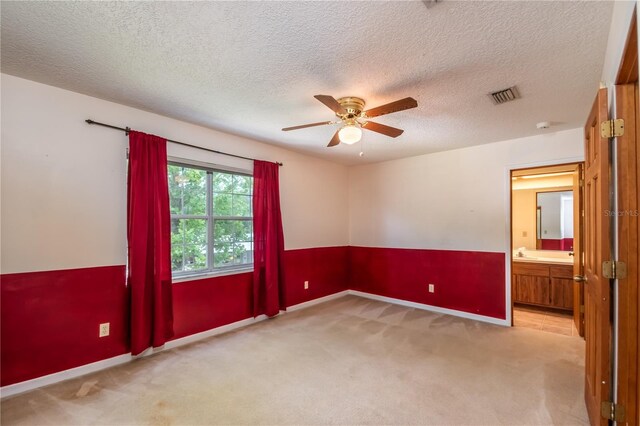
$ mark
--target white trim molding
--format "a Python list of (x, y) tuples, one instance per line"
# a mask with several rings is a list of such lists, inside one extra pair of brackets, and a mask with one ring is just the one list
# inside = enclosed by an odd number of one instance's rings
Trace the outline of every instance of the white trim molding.
[(5, 386), (0, 389), (0, 397), (4, 398), (38, 388), (81, 376), (112, 367), (126, 363), (134, 358), (128, 353), (81, 366), (25, 381)]
[[(166, 350), (175, 348), (211, 337), (225, 333), (260, 322), (269, 318), (265, 315), (260, 315), (254, 318), (249, 318), (191, 335), (169, 341), (161, 348), (157, 348), (152, 351), (149, 348), (150, 354), (155, 353), (161, 350)], [(315, 299), (288, 307), (286, 311), (280, 311), (279, 316), (287, 313), (292, 312), (330, 301), (344, 296), (348, 294), (348, 290), (343, 291)], [(148, 355), (145, 351), (144, 355)]]
[(455, 316), (502, 326), (510, 326), (506, 319), (502, 319), (491, 317), (445, 308), (414, 302), (364, 292), (355, 290), (348, 290), (348, 294), (370, 299), (399, 305), (443, 314)]
[(330, 301), (339, 298), (343, 297), (349, 294), (350, 290), (344, 290), (339, 292), (322, 297), (305, 302), (290, 306), (285, 313), (290, 312), (294, 312), (298, 310), (304, 309), (312, 306)]
[[(142, 358), (163, 351), (168, 350), (182, 346), (258, 323), (268, 318), (265, 314), (254, 318), (249, 318), (167, 342), (164, 346), (157, 348), (150, 348), (139, 355), (133, 356), (129, 353), (73, 368), (0, 388), (0, 397), (3, 398), (92, 373), (129, 362), (134, 359)], [(414, 302), (353, 290), (345, 290), (339, 292), (288, 307), (286, 311), (281, 311), (280, 315), (287, 314), (346, 296), (351, 295), (408, 307), (430, 311), (498, 325), (509, 325), (505, 320)]]
[(578, 157), (569, 157), (551, 160), (523, 163), (516, 163), (508, 164), (504, 167), (504, 171), (505, 199), (504, 209), (505, 215), (504, 253), (505, 257), (505, 304), (507, 325), (512, 326), (513, 319), (512, 316), (512, 285), (511, 262), (512, 250), (511, 209), (512, 196), (511, 189), (511, 172), (515, 170), (549, 166), (584, 162), (584, 156)]
[[(124, 354), (77, 367), (9, 385), (0, 388), (0, 398), (4, 398), (45, 386), (68, 380), (126, 363), (132, 360), (148, 356), (162, 351), (171, 349), (225, 333), (260, 322), (268, 318), (265, 314), (254, 318), (249, 318), (177, 339), (167, 342), (164, 346), (156, 348), (150, 348), (137, 356), (133, 356), (129, 353)], [(303, 309), (348, 295), (348, 290), (339, 292), (288, 307), (286, 311), (281, 311), (280, 315)]]

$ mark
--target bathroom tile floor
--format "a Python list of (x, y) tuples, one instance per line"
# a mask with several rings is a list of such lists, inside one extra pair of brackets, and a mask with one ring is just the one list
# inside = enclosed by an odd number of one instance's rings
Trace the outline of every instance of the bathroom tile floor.
[(573, 317), (571, 313), (552, 311), (542, 309), (531, 306), (515, 305), (513, 311), (515, 327), (521, 327), (570, 336), (580, 337), (574, 324)]

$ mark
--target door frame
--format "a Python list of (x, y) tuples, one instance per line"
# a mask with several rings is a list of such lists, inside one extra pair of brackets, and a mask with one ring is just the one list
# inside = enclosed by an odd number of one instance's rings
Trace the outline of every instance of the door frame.
[(543, 167), (561, 165), (575, 164), (584, 162), (584, 156), (579, 157), (571, 157), (555, 159), (526, 163), (517, 163), (506, 165), (504, 169), (504, 177), (506, 197), (505, 198), (505, 217), (507, 218), (505, 228), (505, 309), (506, 315), (505, 322), (507, 326), (513, 327), (513, 312), (512, 277), (512, 256), (513, 252), (512, 245), (512, 182), (511, 175), (513, 171), (524, 169)]
[[(623, 261), (627, 264), (627, 278), (615, 281), (615, 330), (613, 397), (614, 402), (624, 407), (626, 416), (619, 424), (640, 425), (640, 393), (638, 389), (640, 368), (639, 343), (640, 319), (638, 313), (640, 302), (639, 284), (640, 256), (638, 252), (638, 240), (640, 240), (640, 227), (638, 215), (640, 208), (640, 198), (638, 194), (640, 187), (640, 104), (638, 86), (639, 82), (637, 9), (634, 9), (621, 60), (618, 69), (611, 107), (615, 114), (615, 118), (625, 119), (625, 134), (615, 139), (613, 160), (615, 164), (616, 198), (614, 208), (618, 213), (615, 217), (615, 259)], [(635, 210), (635, 215), (624, 214), (620, 217), (619, 212), (630, 212)]]

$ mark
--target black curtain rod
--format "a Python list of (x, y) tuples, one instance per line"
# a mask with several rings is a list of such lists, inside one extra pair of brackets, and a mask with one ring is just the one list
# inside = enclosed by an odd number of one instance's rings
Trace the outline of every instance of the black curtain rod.
[[(227, 153), (216, 150), (203, 147), (182, 142), (174, 140), (166, 139), (168, 143), (169, 142), (181, 145), (199, 149), (214, 153), (252, 161), (255, 159), (246, 157), (234, 154)], [(84, 121), (89, 124), (97, 125), (117, 130), (124, 131), (128, 135), (132, 129), (128, 127), (124, 128), (119, 127), (99, 122), (89, 119)], [(276, 162), (280, 167), (284, 164), (280, 162)]]

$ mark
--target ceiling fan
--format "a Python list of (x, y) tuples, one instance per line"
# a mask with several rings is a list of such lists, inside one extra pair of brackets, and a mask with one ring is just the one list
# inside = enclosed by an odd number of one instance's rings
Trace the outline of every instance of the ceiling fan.
[(376, 117), (417, 107), (417, 102), (414, 98), (409, 97), (364, 111), (365, 101), (357, 97), (343, 97), (336, 100), (332, 96), (326, 95), (315, 95), (314, 97), (328, 107), (335, 113), (339, 120), (319, 122), (284, 128), (283, 131), (288, 131), (317, 126), (336, 124), (342, 124), (342, 127), (336, 131), (327, 147), (337, 146), (339, 143), (352, 144), (359, 141), (362, 133), (361, 128), (373, 131), (394, 138), (402, 134), (404, 130), (373, 122), (368, 120), (369, 118)]

